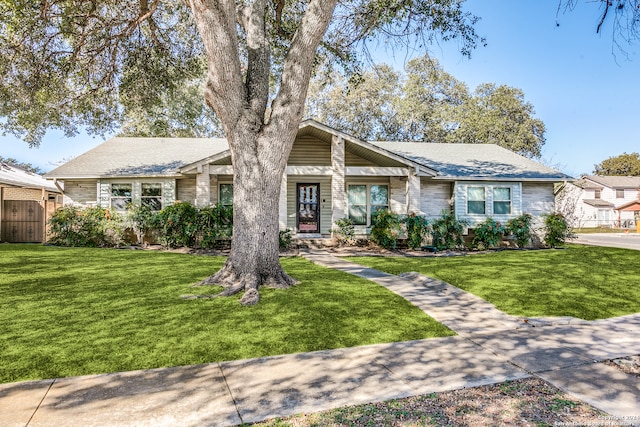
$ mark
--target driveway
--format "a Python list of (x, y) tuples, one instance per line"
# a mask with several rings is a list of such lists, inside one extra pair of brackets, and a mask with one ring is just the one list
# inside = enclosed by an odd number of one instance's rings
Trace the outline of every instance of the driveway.
[(636, 250), (640, 250), (640, 234), (636, 233), (631, 233), (627, 234), (623, 233), (596, 233), (592, 234), (577, 234), (578, 238), (570, 241), (572, 243), (584, 244), (586, 245), (601, 246), (632, 249)]

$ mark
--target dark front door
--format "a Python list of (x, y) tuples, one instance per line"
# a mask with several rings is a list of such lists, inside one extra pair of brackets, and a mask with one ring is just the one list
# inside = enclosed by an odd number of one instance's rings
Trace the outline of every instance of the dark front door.
[(17, 243), (38, 243), (43, 241), (43, 220), (44, 208), (36, 201), (23, 201), (5, 200), (2, 211), (3, 215), (2, 220), (2, 240), (6, 242)]
[(319, 184), (307, 184), (297, 183), (297, 204), (298, 208), (297, 217), (297, 228), (299, 233), (320, 233), (320, 215), (319, 192)]

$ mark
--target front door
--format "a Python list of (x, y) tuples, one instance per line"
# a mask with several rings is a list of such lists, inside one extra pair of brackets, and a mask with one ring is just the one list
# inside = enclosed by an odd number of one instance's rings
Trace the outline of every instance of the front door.
[(299, 233), (320, 233), (320, 215), (319, 192), (319, 184), (307, 184), (297, 183), (297, 204), (298, 208), (297, 213), (297, 228)]

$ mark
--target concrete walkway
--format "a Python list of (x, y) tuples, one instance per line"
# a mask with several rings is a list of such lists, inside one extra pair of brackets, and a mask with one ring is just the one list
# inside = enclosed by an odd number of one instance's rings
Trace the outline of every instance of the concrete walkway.
[[(640, 416), (640, 380), (596, 361), (640, 354), (640, 314), (592, 322), (579, 321), (570, 318), (552, 319), (523, 319), (505, 315), (486, 302), (449, 285), (416, 274), (397, 277), (350, 263), (327, 254), (304, 254), (314, 262), (374, 280), (406, 298), (432, 316), (458, 332), (455, 337), (376, 345), (202, 365), (7, 384), (0, 384), (0, 426), (229, 426), (304, 412), (312, 412), (343, 406), (495, 383), (536, 375), (600, 409), (627, 420)], [(637, 417), (631, 422), (640, 424)]]

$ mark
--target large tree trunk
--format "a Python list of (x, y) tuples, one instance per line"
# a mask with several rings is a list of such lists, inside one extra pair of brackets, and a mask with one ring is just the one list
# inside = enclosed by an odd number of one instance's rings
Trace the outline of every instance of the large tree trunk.
[(256, 304), (259, 299), (258, 289), (261, 285), (278, 288), (286, 288), (297, 282), (284, 272), (279, 262), (279, 219), (278, 211), (281, 180), (293, 141), (287, 141), (287, 133), (295, 135), (296, 123), (287, 125), (288, 130), (280, 140), (276, 134), (268, 135), (252, 132), (249, 127), (239, 126), (240, 131), (232, 135), (232, 158), (234, 166), (234, 229), (230, 255), (220, 271), (199, 283), (198, 285), (221, 285), (226, 289), (217, 296), (227, 296), (246, 291), (240, 302), (245, 305)]
[[(243, 304), (255, 304), (259, 299), (258, 286), (288, 287), (296, 282), (283, 271), (279, 263), (278, 230), (278, 205), (281, 181), (303, 112), (305, 99), (313, 67), (316, 50), (329, 25), (337, 0), (309, 0), (299, 26), (290, 40), (290, 45), (282, 66), (281, 78), (269, 112), (267, 112), (271, 68), (269, 32), (266, 17), (269, 10), (268, 0), (256, 0), (245, 2), (230, 0), (205, 1), (201, 0), (186, 0), (194, 13), (195, 22), (202, 37), (207, 55), (209, 69), (205, 94), (206, 101), (215, 111), (223, 126), (230, 147), (234, 173), (234, 228), (231, 252), (223, 268), (199, 284), (219, 284), (226, 288), (220, 295), (230, 295), (244, 291)], [(238, 25), (244, 30), (246, 45), (246, 67), (242, 65), (241, 45), (237, 31)]]

